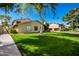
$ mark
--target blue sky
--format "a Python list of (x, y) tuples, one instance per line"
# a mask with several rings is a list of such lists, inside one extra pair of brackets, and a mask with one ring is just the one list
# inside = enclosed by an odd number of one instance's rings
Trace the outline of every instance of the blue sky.
[(56, 13), (58, 17), (58, 19), (56, 21), (59, 23), (63, 23), (62, 19), (62, 15), (63, 16), (70, 10), (75, 8), (79, 8), (79, 3), (62, 3), (64, 4), (61, 3), (57, 5), (59, 6), (56, 7)]
[[(48, 11), (45, 17), (44, 15), (43, 17), (47, 22), (54, 22), (59, 23), (63, 23), (62, 19), (62, 15), (63, 17), (68, 11), (72, 9), (77, 8), (79, 7), (79, 4), (77, 3), (58, 3), (58, 5), (56, 7), (56, 14), (57, 18), (54, 19), (53, 16), (53, 14), (48, 12), (50, 11), (48, 9)], [(31, 6), (28, 10), (27, 8), (27, 11), (25, 15), (21, 14), (17, 14), (13, 12), (11, 12), (8, 14), (12, 17), (11, 22), (14, 20), (15, 20), (22, 17), (23, 18), (31, 18), (33, 20), (39, 20), (39, 19), (38, 15), (32, 7)], [(0, 14), (4, 14), (5, 13), (1, 10), (0, 9)], [(52, 17), (47, 16), (50, 14), (52, 16)]]

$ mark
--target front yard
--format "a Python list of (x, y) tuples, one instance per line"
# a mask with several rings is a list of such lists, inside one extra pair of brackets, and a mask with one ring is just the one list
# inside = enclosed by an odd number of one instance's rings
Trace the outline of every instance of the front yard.
[(17, 46), (22, 54), (23, 55), (31, 55), (29, 56), (33, 55), (31, 56), (37, 56), (35, 55), (40, 56), (47, 56), (45, 55), (54, 56), (58, 56), (62, 55), (60, 56), (67, 55), (79, 55), (79, 35), (74, 34), (60, 33), (53, 32), (51, 33), (47, 32), (49, 33), (43, 33), (43, 35), (38, 35), (38, 33), (26, 34), (13, 34), (11, 35), (13, 38)]

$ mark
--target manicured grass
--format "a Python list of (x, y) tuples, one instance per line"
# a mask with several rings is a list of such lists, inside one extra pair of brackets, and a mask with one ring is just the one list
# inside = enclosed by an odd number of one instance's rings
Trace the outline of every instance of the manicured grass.
[(31, 34), (12, 34), (12, 36), (16, 44), (20, 51), (21, 51), (22, 55), (28, 55), (37, 56), (35, 55), (40, 56), (47, 56), (45, 55), (52, 56), (62, 56), (66, 55), (64, 56), (71, 55), (69, 56), (74, 55), (79, 55), (79, 35), (74, 34), (60, 33), (53, 32), (51, 33), (47, 32), (49, 33), (43, 33), (43, 35), (40, 35), (37, 33), (32, 34), (34, 33)]

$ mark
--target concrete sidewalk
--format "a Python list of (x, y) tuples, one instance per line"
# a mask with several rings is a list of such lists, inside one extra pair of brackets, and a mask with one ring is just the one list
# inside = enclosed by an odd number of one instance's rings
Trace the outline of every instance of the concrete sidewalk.
[(13, 40), (10, 35), (6, 33), (7, 34), (4, 34), (0, 35), (0, 56), (21, 56), (21, 55)]
[(61, 33), (65, 33), (74, 34), (79, 34), (79, 32), (74, 32), (64, 31)]

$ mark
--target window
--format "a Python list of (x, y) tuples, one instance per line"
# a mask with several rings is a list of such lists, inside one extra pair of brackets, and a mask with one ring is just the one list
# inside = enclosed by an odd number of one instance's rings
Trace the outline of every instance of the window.
[(36, 26), (34, 26), (34, 30), (37, 31), (38, 29), (38, 27)]
[(27, 26), (27, 30), (29, 31), (31, 29), (30, 26)]

